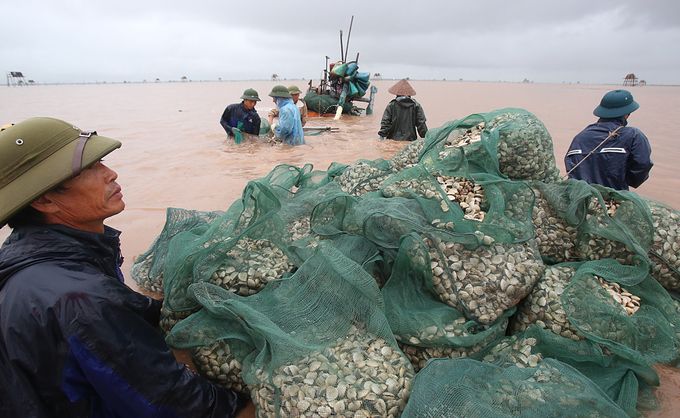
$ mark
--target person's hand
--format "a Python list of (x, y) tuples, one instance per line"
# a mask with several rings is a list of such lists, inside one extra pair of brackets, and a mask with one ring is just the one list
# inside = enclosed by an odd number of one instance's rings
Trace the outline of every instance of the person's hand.
[(386, 139), (387, 138), (383, 137), (379, 136), (378, 139), (378, 141), (382, 141)]
[(273, 123), (271, 125), (271, 132), (274, 132), (274, 130), (277, 125)]
[(234, 136), (236, 136), (236, 134), (241, 132), (238, 128), (234, 127), (233, 128), (232, 126), (231, 131)]

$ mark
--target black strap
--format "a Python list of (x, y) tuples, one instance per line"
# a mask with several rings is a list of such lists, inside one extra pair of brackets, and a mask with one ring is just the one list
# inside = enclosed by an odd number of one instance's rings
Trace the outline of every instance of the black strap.
[(84, 150), (85, 145), (88, 139), (93, 135), (97, 135), (96, 131), (82, 131), (79, 136), (74, 153), (74, 159), (73, 157), (72, 167), (73, 177), (77, 176), (81, 173), (82, 169), (82, 161)]

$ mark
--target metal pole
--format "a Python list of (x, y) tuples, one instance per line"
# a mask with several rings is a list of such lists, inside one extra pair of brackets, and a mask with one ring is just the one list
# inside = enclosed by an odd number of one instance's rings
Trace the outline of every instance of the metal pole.
[(348, 38), (346, 47), (345, 52), (345, 57), (348, 57), (348, 50), (351, 33), (353, 21), (354, 16), (352, 16), (349, 30), (348, 34)]
[(340, 30), (340, 46), (341, 58), (341, 62), (344, 62), (343, 47), (343, 37), (342, 30)]

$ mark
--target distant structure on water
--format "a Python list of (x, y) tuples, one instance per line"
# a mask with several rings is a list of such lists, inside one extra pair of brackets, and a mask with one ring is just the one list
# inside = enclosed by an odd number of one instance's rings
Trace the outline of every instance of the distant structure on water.
[(7, 86), (20, 86), (32, 84), (36, 83), (32, 80), (28, 80), (28, 82), (22, 72), (16, 71), (11, 71), (6, 74), (7, 76)]
[(629, 74), (624, 77), (623, 87), (624, 86), (634, 86), (638, 84), (638, 78), (632, 73)]
[(271, 77), (271, 81), (278, 81), (279, 79), (279, 78), (278, 74), (274, 73)]

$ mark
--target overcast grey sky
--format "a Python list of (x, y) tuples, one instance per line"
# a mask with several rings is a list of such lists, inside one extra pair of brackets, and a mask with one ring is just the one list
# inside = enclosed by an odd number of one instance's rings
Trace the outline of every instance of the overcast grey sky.
[(403, 1), (308, 2), (290, 8), (290, 3), (279, 0), (234, 1), (230, 0), (124, 0), (106, 1), (84, 0), (0, 0), (4, 16), (0, 28), (0, 66), (5, 72), (18, 71), (39, 83), (177, 80), (184, 76), (192, 80), (235, 80), (268, 79), (275, 73), (286, 79), (319, 79), (328, 54), (332, 62), (340, 59), (340, 29), (346, 47), (351, 17), (355, 16), (347, 53), (351, 61), (359, 53), (359, 71), (381, 74), (385, 78), (509, 81), (530, 80), (543, 83), (619, 84), (628, 72), (652, 84), (680, 85), (680, 2), (676, 0), (582, 0), (560, 1), (551, 0)]

